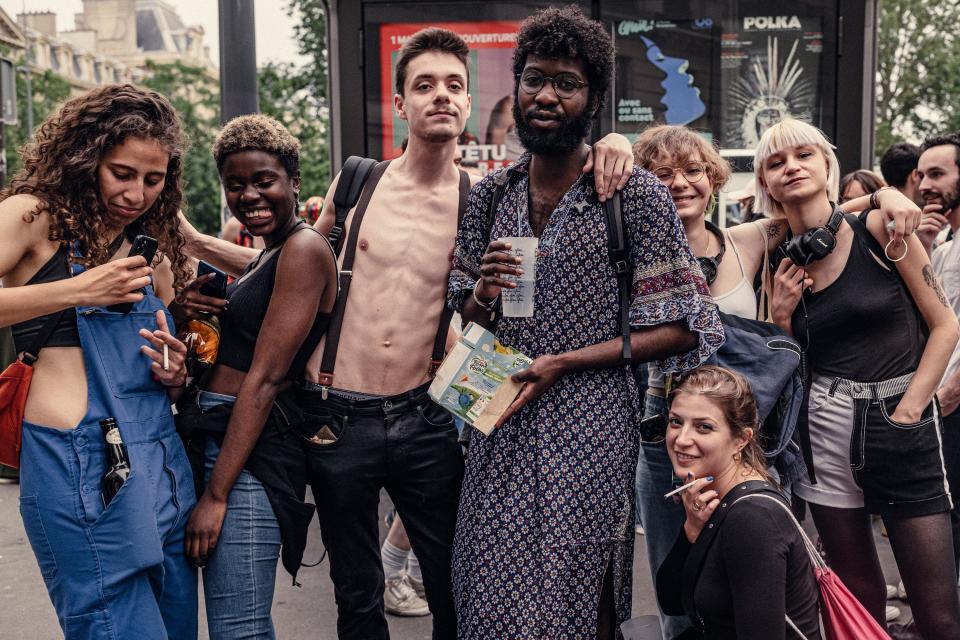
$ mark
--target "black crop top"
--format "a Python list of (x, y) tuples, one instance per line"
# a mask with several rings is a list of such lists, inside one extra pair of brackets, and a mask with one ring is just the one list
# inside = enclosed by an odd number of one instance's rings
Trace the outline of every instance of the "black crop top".
[[(76, 317), (76, 312), (74, 308), (68, 308), (62, 315), (49, 339), (44, 346), (49, 347), (77, 347), (81, 345), (77, 328)], [(53, 255), (25, 285), (31, 285), (58, 281), (70, 277), (69, 267), (66, 249), (61, 246)], [(29, 347), (49, 317), (45, 315), (14, 324), (11, 326), (16, 353), (20, 353)]]
[[(228, 308), (220, 315), (221, 336), (217, 362), (235, 369), (246, 372), (250, 369), (258, 336), (266, 315), (274, 287), (278, 262), (283, 245), (261, 253), (260, 258), (249, 265), (242, 276), (230, 284), (227, 289)], [(317, 346), (330, 321), (330, 314), (318, 313), (305, 339), (296, 353), (286, 376), (288, 380), (302, 380), (307, 361)], [(293, 232), (307, 230), (318, 233), (310, 227), (302, 227)]]
[(805, 295), (803, 304), (798, 305), (792, 318), (794, 336), (806, 350), (811, 367), (817, 374), (865, 382), (881, 381), (915, 371), (925, 346), (928, 329), (895, 264), (885, 258), (883, 248), (865, 227), (865, 219), (848, 213), (845, 219), (855, 233), (847, 262), (838, 278), (823, 290)]

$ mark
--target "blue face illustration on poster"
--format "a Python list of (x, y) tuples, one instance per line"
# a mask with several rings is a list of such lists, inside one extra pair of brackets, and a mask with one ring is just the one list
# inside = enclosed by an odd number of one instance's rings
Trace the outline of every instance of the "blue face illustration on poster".
[(658, 20), (642, 19), (624, 20), (616, 23), (614, 31), (617, 56), (615, 95), (615, 115), (617, 130), (633, 138), (651, 124), (685, 125), (708, 131), (713, 117), (710, 103), (713, 66), (719, 55), (719, 30), (708, 17), (695, 20)]
[(657, 44), (647, 36), (640, 36), (647, 48), (647, 59), (667, 76), (659, 85), (665, 90), (660, 102), (667, 108), (663, 118), (668, 125), (687, 125), (706, 113), (706, 106), (700, 96), (700, 90), (694, 85), (694, 78), (688, 71), (690, 64), (687, 59), (665, 55)]

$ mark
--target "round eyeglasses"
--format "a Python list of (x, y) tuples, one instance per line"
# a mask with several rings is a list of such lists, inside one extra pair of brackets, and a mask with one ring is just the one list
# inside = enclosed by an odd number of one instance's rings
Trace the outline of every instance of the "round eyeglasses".
[(519, 83), (520, 88), (529, 95), (537, 95), (548, 81), (552, 84), (557, 97), (563, 99), (571, 99), (578, 91), (589, 84), (570, 73), (560, 73), (553, 77), (546, 76), (537, 71), (527, 71), (521, 75)]
[(682, 167), (675, 167), (663, 166), (655, 168), (652, 172), (664, 185), (669, 186), (673, 184), (676, 174), (681, 173), (686, 181), (691, 184), (699, 182), (705, 176), (705, 167), (697, 163), (689, 163)]

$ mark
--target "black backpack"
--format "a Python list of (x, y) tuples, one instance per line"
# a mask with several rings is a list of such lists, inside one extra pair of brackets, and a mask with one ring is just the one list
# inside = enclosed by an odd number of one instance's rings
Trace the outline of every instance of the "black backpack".
[(350, 211), (357, 203), (370, 173), (377, 164), (377, 160), (356, 156), (350, 156), (344, 164), (339, 175), (339, 180), (334, 195), (333, 201), (335, 208), (335, 222), (328, 236), (329, 241), (335, 252), (339, 256), (341, 242), (345, 226), (346, 219)]

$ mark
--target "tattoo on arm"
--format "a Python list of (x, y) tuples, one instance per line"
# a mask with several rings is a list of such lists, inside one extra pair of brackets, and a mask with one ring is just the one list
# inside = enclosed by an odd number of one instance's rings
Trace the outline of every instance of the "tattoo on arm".
[(934, 290), (941, 304), (950, 309), (950, 305), (932, 269), (931, 265), (927, 264), (922, 268), (922, 273), (925, 283)]

